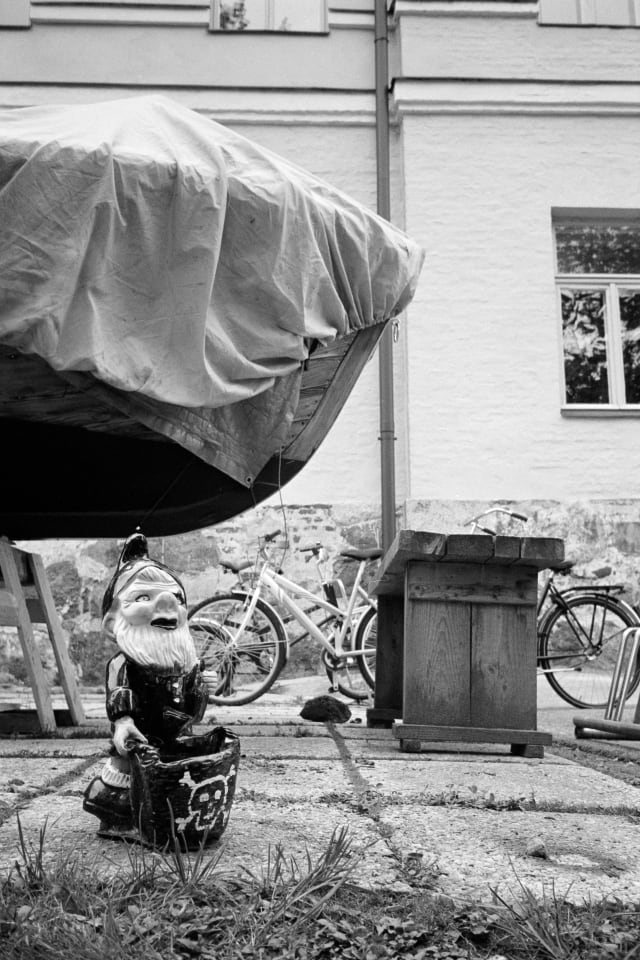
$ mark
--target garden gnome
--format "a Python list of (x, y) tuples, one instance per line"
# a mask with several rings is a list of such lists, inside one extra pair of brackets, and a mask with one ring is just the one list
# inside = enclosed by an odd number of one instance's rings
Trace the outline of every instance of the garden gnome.
[(106, 709), (112, 732), (112, 748), (101, 774), (91, 782), (84, 795), (84, 809), (100, 818), (99, 835), (116, 839), (137, 839), (138, 825), (133, 822), (130, 800), (130, 750), (140, 743), (170, 750), (178, 736), (189, 731), (192, 723), (202, 718), (207, 702), (207, 690), (188, 625), (185, 591), (179, 579), (167, 566), (148, 557), (146, 537), (136, 532), (126, 541), (115, 573), (105, 593), (102, 608), (104, 633), (118, 645), (118, 652), (108, 661), (106, 669)]

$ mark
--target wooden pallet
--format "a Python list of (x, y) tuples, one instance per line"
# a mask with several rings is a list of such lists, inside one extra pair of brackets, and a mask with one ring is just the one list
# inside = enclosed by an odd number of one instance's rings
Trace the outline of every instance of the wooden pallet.
[[(61, 624), (48, 581), (41, 555), (21, 550), (5, 540), (0, 540), (0, 625), (17, 628), (26, 668), (36, 707), (37, 723), (34, 723), (33, 710), (13, 710), (0, 713), (0, 733), (32, 732), (54, 733), (59, 725), (78, 725), (84, 722), (85, 716)], [(68, 706), (68, 711), (53, 710), (49, 687), (38, 651), (33, 630), (33, 623), (45, 623), (57, 663), (60, 680)]]

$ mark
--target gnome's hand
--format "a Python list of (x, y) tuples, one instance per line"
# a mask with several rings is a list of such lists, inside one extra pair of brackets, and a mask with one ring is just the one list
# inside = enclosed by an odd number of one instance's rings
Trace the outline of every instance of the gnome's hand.
[(115, 721), (115, 727), (113, 735), (113, 743), (118, 753), (122, 756), (127, 756), (130, 750), (126, 743), (131, 740), (143, 743), (148, 743), (147, 739), (138, 729), (130, 716), (123, 716)]

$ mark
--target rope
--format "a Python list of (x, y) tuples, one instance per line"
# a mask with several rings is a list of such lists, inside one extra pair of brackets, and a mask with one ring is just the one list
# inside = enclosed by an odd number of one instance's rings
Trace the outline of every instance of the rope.
[(182, 467), (174, 478), (158, 498), (143, 518), (141, 522), (136, 528), (135, 532), (139, 532), (155, 512), (160, 504), (171, 490), (185, 474), (191, 466), (193, 461), (191, 459)]

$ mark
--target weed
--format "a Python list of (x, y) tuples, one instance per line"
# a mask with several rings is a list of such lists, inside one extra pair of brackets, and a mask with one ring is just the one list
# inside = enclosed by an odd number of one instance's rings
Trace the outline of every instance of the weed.
[(468, 788), (469, 793), (462, 792), (456, 787), (450, 785), (438, 794), (431, 795), (424, 793), (425, 802), (431, 806), (450, 806), (507, 811), (540, 809), (532, 790), (529, 797), (523, 796), (507, 798), (498, 800), (492, 790), (480, 791), (476, 785), (472, 785)]
[(357, 869), (364, 850), (355, 847), (345, 827), (335, 831), (320, 857), (291, 858), (280, 843), (271, 848), (263, 869), (231, 873), (224, 870), (224, 846), (187, 851), (176, 840), (165, 853), (129, 845), (124, 862), (109, 863), (101, 853), (85, 860), (77, 851), (48, 851), (46, 822), (31, 846), (19, 821), (19, 858), (0, 888), (0, 955), (3, 960), (185, 960), (394, 960), (634, 960), (640, 960), (640, 909), (613, 900), (575, 905), (551, 887), (541, 899), (521, 884), (511, 902), (495, 894), (492, 904), (460, 907), (424, 883), (415, 882), (433, 867), (418, 857), (405, 857), (406, 874), (414, 879), (413, 890), (370, 889), (358, 884)]

